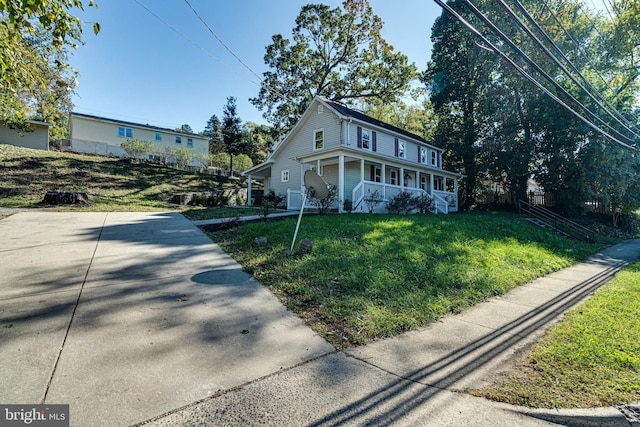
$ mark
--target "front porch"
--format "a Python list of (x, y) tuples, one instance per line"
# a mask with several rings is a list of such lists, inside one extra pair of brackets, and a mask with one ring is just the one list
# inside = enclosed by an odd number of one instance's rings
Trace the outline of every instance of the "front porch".
[[(457, 176), (444, 170), (422, 166), (411, 165), (407, 162), (388, 162), (373, 158), (360, 158), (341, 152), (332, 156), (310, 156), (299, 160), (302, 174), (304, 170), (313, 169), (329, 184), (335, 186), (338, 199), (334, 207), (339, 212), (345, 212), (351, 206), (351, 212), (371, 212), (382, 213), (386, 212), (386, 204), (394, 197), (403, 192), (408, 192), (413, 196), (428, 195), (434, 202), (434, 213), (458, 212), (458, 189)], [(300, 210), (304, 188), (303, 182), (300, 189), (287, 189), (287, 208)], [(307, 203), (305, 207), (314, 207)]]

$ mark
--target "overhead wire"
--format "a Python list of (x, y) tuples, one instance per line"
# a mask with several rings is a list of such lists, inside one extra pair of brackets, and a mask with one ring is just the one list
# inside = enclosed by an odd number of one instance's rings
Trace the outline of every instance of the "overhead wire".
[(241, 74), (233, 67), (214, 55), (191, 39), (177, 29), (138, 0), (132, 0), (136, 3), (146, 11), (186, 41), (194, 46), (211, 58), (218, 62), (230, 70), (249, 81), (259, 86), (259, 84), (253, 80)]
[[(622, 126), (636, 138), (640, 138), (640, 135), (637, 134), (624, 123), (620, 119), (621, 114), (609, 104), (606, 108), (598, 98), (592, 92), (596, 93), (600, 99), (604, 99), (604, 96), (594, 87), (589, 82), (575, 65), (571, 62), (543, 28), (535, 21), (519, 0), (513, 0), (515, 5), (524, 16), (553, 47), (560, 56), (590, 89), (588, 90), (565, 66), (544, 44), (503, 0), (498, 0), (503, 9), (516, 21), (517, 25), (525, 31), (554, 63), (585, 93), (605, 112), (613, 119)], [(628, 140), (633, 141), (633, 139), (627, 137), (603, 121), (607, 127)]]
[(185, 2), (194, 14), (208, 30), (219, 43), (239, 62), (250, 72), (259, 79), (260, 83), (264, 85), (266, 89), (273, 93), (277, 96), (286, 101), (292, 101), (277, 90), (269, 86), (259, 74), (258, 74), (229, 47), (198, 12), (189, 0), (184, 0)]
[[(595, 73), (618, 101), (622, 102), (616, 90), (612, 88), (609, 82), (604, 77), (600, 71), (593, 64), (588, 53), (581, 44), (577, 42), (570, 32), (566, 29), (555, 13), (548, 4), (550, 0), (545, 0), (543, 4), (548, 13), (553, 17), (557, 25), (561, 28), (564, 33), (584, 56), (591, 70)], [(635, 126), (630, 121), (625, 119), (628, 126)], [(595, 23), (592, 19), (587, 13), (587, 17), (594, 25)]]
[(629, 142), (633, 142), (634, 141), (623, 135), (601, 119), (600, 117), (585, 106), (572, 95), (553, 78), (546, 73), (541, 67), (524, 52), (502, 31), (490, 20), (469, 0), (461, 0), (472, 12), (475, 15), (497, 36), (520, 56), (541, 75), (545, 78), (558, 90), (570, 99), (584, 111), (599, 122), (615, 132)]
[(566, 109), (578, 118), (588, 126), (612, 141), (624, 147), (632, 150), (636, 150), (636, 148), (616, 138), (605, 131), (576, 111), (550, 91), (522, 68), (516, 62), (503, 52), (494, 44), (489, 40), (477, 29), (456, 11), (441, 0), (434, 0), (438, 5), (454, 17), (488, 46), (507, 63), (548, 96)]

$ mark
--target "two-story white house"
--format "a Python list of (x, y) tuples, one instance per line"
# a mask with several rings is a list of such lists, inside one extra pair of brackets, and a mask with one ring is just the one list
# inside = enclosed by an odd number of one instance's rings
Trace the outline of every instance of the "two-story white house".
[(193, 133), (182, 132), (170, 129), (91, 115), (75, 112), (71, 112), (69, 120), (69, 141), (61, 149), (82, 153), (95, 154), (107, 156), (126, 157), (127, 153), (120, 145), (125, 141), (135, 139), (149, 141), (153, 143), (155, 147), (185, 148), (193, 151), (195, 155), (207, 155), (209, 150), (208, 137)]
[(266, 161), (244, 172), (250, 179), (264, 179), (266, 192), (270, 191), (287, 196), (287, 208), (300, 209), (304, 187), (303, 178), (305, 170), (312, 169), (319, 173), (327, 183), (336, 187), (339, 201), (337, 208), (339, 212), (344, 212), (345, 206), (350, 206), (354, 212), (368, 212), (366, 200), (379, 195), (381, 202), (375, 206), (374, 212), (385, 212), (386, 202), (401, 192), (406, 191), (414, 195), (427, 194), (434, 200), (436, 212), (445, 213), (458, 211), (458, 180), (463, 175), (443, 169), (442, 162), (443, 150), (430, 144), (423, 138), (322, 97), (315, 97), (298, 122), (276, 147)]

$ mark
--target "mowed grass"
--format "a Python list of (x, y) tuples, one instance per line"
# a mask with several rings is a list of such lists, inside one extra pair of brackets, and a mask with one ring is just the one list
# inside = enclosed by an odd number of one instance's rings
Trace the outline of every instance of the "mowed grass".
[(92, 210), (99, 211), (135, 211), (178, 210), (182, 207), (168, 203), (171, 196), (178, 193), (216, 190), (223, 187), (211, 175), (181, 171), (150, 163), (132, 163), (123, 159), (83, 155), (65, 152), (34, 150), (0, 144), (0, 207), (39, 207), (47, 191), (64, 191), (87, 192), (91, 206), (60, 207), (56, 209)]
[[(231, 230), (209, 233), (216, 241), (258, 279), (271, 288), (291, 310), (299, 314), (318, 332), (338, 348), (394, 335), (428, 323), (449, 313), (454, 313), (490, 297), (501, 294), (536, 277), (564, 268), (596, 252), (601, 246), (573, 241), (520, 221), (515, 214), (477, 212), (448, 215), (414, 215), (404, 216), (360, 214), (313, 216), (303, 218), (298, 237), (312, 240), (314, 245), (310, 255), (285, 255), (294, 233), (296, 219), (248, 224)], [(267, 237), (267, 247), (254, 247), (251, 242), (257, 237)]]
[(507, 380), (474, 393), (478, 395), (514, 404), (536, 407), (553, 408), (609, 406), (640, 402), (640, 262), (636, 262), (616, 275), (616, 277), (581, 306), (568, 313), (564, 321), (554, 327), (520, 364)]

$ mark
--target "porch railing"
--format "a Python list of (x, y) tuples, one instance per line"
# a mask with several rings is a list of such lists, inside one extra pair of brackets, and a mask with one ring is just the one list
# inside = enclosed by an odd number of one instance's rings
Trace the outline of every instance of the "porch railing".
[(457, 211), (457, 196), (453, 193), (435, 191), (431, 194), (426, 191), (419, 188), (402, 187), (395, 185), (379, 183), (368, 181), (362, 181), (352, 191), (353, 211), (366, 212), (370, 209), (367, 205), (367, 199), (375, 198), (376, 190), (379, 198), (377, 203), (371, 201), (373, 211), (381, 211), (380, 205), (383, 205), (402, 192), (408, 192), (414, 196), (429, 195), (434, 201), (434, 213), (447, 213), (450, 211)]

